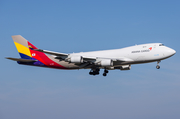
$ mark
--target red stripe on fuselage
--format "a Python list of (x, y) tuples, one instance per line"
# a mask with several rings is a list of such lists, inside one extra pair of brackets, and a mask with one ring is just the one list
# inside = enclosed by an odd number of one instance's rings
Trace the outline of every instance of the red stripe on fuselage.
[(63, 69), (67, 69), (67, 68), (57, 63), (52, 60), (45, 54), (41, 52), (33, 50), (30, 49), (32, 48), (33, 49), (37, 49), (37, 47), (36, 47), (29, 42), (28, 41), (28, 46), (31, 46), (31, 48), (29, 48), (30, 52), (32, 56), (32, 58), (34, 58), (38, 60), (47, 66), (53, 68)]

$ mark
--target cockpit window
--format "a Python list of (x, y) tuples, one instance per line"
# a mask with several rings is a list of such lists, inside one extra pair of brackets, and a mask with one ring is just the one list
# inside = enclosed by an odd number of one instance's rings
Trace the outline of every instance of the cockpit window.
[(160, 44), (159, 46), (166, 46), (164, 44)]

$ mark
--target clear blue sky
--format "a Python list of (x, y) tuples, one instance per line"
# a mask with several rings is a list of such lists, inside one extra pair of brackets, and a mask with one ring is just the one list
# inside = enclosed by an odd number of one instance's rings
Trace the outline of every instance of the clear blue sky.
[[(1, 56), (0, 60), (1, 64), (0, 69), (1, 74), (0, 83), (0, 119), (93, 119), (171, 119), (180, 119), (180, 111), (180, 58), (179, 54), (180, 50), (180, 0), (152, 0), (148, 1), (142, 0), (128, 0), (120, 1), (94, 0), (56, 0), (52, 1), (36, 0), (25, 1), (19, 0), (0, 0), (0, 40)], [(20, 57), (11, 38), (12, 35), (21, 35), (39, 48), (49, 50), (66, 53), (120, 48), (137, 44), (160, 42), (178, 51), (175, 56), (161, 62), (161, 70), (155, 69), (156, 63), (133, 65), (131, 71), (122, 71), (116, 70), (109, 73), (106, 78), (101, 75), (93, 77), (88, 74), (89, 70), (75, 70), (69, 71), (17, 65), (17, 63), (6, 59), (3, 57)]]

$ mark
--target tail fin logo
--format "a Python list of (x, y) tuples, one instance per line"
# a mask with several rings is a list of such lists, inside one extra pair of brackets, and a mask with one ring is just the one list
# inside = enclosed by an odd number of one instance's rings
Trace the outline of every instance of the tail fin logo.
[(152, 47), (150, 47), (149, 49), (151, 52), (152, 48)]
[(32, 56), (36, 56), (36, 54), (34, 53), (32, 53)]
[(32, 50), (33, 50), (33, 47), (30, 45), (27, 46)]

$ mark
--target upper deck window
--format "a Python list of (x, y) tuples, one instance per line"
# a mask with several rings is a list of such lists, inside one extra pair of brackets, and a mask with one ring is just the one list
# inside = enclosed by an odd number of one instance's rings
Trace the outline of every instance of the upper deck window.
[(163, 44), (159, 44), (159, 46), (166, 46)]

